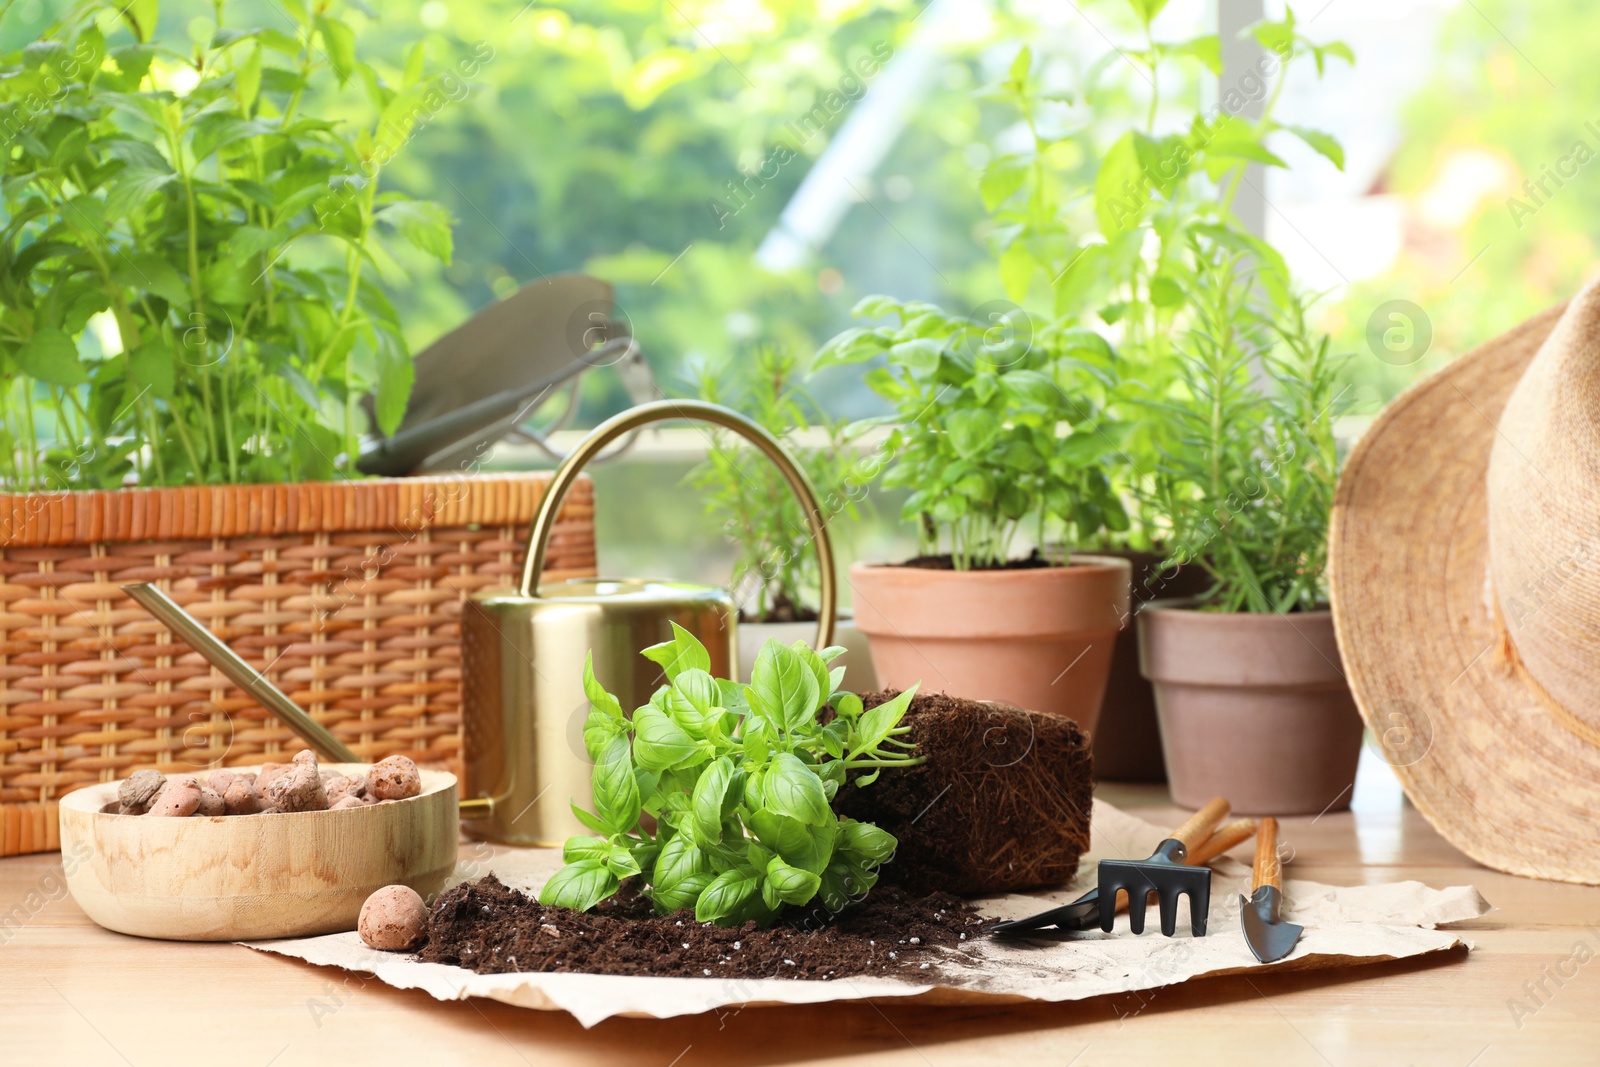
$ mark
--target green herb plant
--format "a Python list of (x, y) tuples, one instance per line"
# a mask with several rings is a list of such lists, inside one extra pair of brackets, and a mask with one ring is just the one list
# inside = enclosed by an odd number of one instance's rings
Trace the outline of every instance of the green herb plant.
[[(567, 840), (563, 866), (540, 891), (540, 903), (588, 910), (618, 891), (623, 879), (636, 878), (660, 914), (692, 907), (696, 920), (724, 925), (771, 922), (783, 907), (819, 901), (832, 913), (861, 898), (875, 884), (877, 867), (891, 858), (898, 844), (893, 836), (874, 825), (836, 816), (829, 803), (853, 771), (855, 785), (869, 785), (884, 768), (920, 765), (901, 723), (915, 688), (866, 712), (858, 696), (839, 690), (844, 670), (827, 666), (843, 649), (813, 650), (802, 642), (787, 647), (774, 639), (762, 647), (748, 686), (711, 676), (706, 648), (676, 624), (673, 638), (642, 653), (662, 666), (668, 682), (629, 717), (593, 675), (592, 656), (584, 663), (584, 686), (591, 705), (582, 733), (591, 759), (594, 812), (572, 808), (592, 834)], [(837, 716), (824, 725), (820, 713), (831, 704)]]
[[(378, 270), (397, 272), (403, 244), (447, 262), (452, 247), (448, 216), (440, 206), (379, 190), (382, 169), (408, 136), (428, 87), (420, 43), (400, 69), (382, 72), (355, 55), (359, 5), (285, 0), (261, 26), (225, 27), (222, 2), (214, 6), (215, 33), (187, 54), (156, 45), (157, 0), (82, 5), (44, 36), (0, 61), (0, 125), (10, 134), (0, 187), (5, 209), (0, 234), (0, 481), (12, 489), (117, 487), (132, 478), (145, 485), (300, 480), (353, 474), (360, 435), (371, 427), (392, 432), (403, 415), (412, 382), (411, 358)], [(317, 91), (347, 85), (360, 91), (370, 122), (353, 130), (307, 111)], [(361, 401), (372, 392), (372, 420)]]
[[(750, 446), (735, 435), (713, 430), (706, 459), (689, 473), (686, 482), (700, 493), (706, 517), (720, 524), (737, 551), (731, 583), (750, 622), (787, 622), (815, 618), (819, 571), (805, 515), (779, 469), (754, 454)], [(797, 359), (786, 349), (763, 345), (749, 358), (720, 371), (705, 370), (699, 375), (698, 392), (701, 399), (739, 409), (780, 440), (811, 481), (824, 521), (858, 517), (865, 489), (844, 423), (827, 417), (799, 380)], [(814, 427), (822, 432), (823, 444), (807, 446), (802, 435)]]
[(1105, 339), (1091, 330), (1053, 327), (1035, 336), (1025, 313), (1013, 308), (982, 319), (952, 314), (932, 304), (869, 296), (853, 309), (858, 316), (895, 318), (893, 324), (851, 329), (837, 336), (819, 352), (815, 367), (883, 360), (864, 375), (868, 385), (892, 405), (883, 484), (910, 488), (902, 517), (916, 527), (922, 552), (933, 555), (946, 545), (957, 570), (1002, 567), (1011, 556), (1018, 533), (1028, 529), (1042, 546), (1053, 527), (1068, 541), (1090, 538), (1105, 528), (1125, 529), (1128, 517), (1107, 473), (1127, 427), (1105, 416), (1100, 396), (1111, 382), (1112, 351)]
[[(1222, 75), (1220, 39), (1214, 34), (1181, 40), (1158, 40), (1151, 27), (1166, 0), (1124, 0), (1122, 16), (1135, 28), (1089, 66), (1083, 76), (1065, 85), (1051, 73), (1061, 65), (1038, 62), (1027, 45), (1019, 50), (1005, 77), (986, 93), (1028, 133), (1023, 148), (995, 152), (979, 182), (1003, 289), (1009, 299), (1028, 309), (1038, 331), (1094, 330), (1116, 343), (1108, 368), (1114, 383), (1103, 398), (1111, 414), (1127, 426), (1111, 469), (1117, 494), (1130, 506), (1129, 521), (1087, 531), (1089, 546), (1148, 548), (1171, 537), (1170, 523), (1148, 491), (1150, 476), (1174, 445), (1162, 420), (1148, 418), (1149, 404), (1184, 394), (1182, 359), (1172, 346), (1202, 311), (1193, 304), (1195, 270), (1189, 252), (1194, 236), (1241, 249), (1265, 266), (1259, 278), (1287, 309), (1295, 299), (1280, 282), (1288, 276), (1278, 252), (1240, 226), (1231, 209), (1251, 164), (1283, 168), (1278, 139), (1294, 137), (1342, 170), (1345, 155), (1338, 141), (1324, 131), (1279, 122), (1274, 111), (1292, 69), (1309, 62), (1320, 78), (1331, 61), (1354, 62), (1348, 46), (1307, 39), (1291, 7), (1281, 19), (1262, 20), (1247, 30), (1264, 51), (1259, 65), (1222, 90), (1212, 107), (1200, 109), (1200, 82)], [(1260, 118), (1244, 115), (1251, 101), (1260, 101)]]
[(1261, 275), (1269, 270), (1244, 252), (1197, 238), (1191, 242), (1193, 273), (1188, 295), (1195, 312), (1192, 326), (1178, 343), (1181, 390), (1174, 398), (1152, 404), (1154, 415), (1170, 425), (1172, 445), (1164, 450), (1150, 490), (1152, 503), (1172, 524), (1167, 564), (1199, 564), (1214, 582), (1202, 605), (1209, 610), (1283, 613), (1324, 607), (1327, 531), (1340, 461), (1332, 421), (1346, 409), (1348, 389), (1339, 387), (1340, 358), (1332, 355), (1330, 338), (1308, 327), (1308, 300), (1268, 296), (1288, 287), (1282, 276), (1265, 285)]

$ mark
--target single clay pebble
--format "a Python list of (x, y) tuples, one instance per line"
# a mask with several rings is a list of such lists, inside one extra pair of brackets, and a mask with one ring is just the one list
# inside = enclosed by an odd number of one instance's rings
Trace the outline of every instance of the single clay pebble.
[(385, 951), (400, 951), (417, 947), (427, 938), (427, 910), (421, 897), (412, 889), (403, 885), (390, 885), (375, 891), (362, 906), (358, 922), (358, 929), (363, 942), (372, 948)]
[(339, 801), (352, 794), (352, 788), (356, 781), (336, 772), (330, 777), (324, 772), (323, 781), (325, 791), (331, 807)]
[(230, 787), (240, 777), (236, 772), (226, 769), (218, 769), (211, 772), (205, 784), (220, 795), (226, 795)]
[(260, 801), (251, 783), (242, 777), (237, 776), (223, 796), (226, 815), (238, 815), (257, 814), (260, 809)]
[(340, 772), (330, 769), (320, 769), (319, 774), (326, 786), (331, 784), (331, 783), (344, 777)]
[(391, 756), (375, 764), (370, 774), (372, 793), (378, 800), (402, 800), (419, 795), (421, 791), (420, 773), (412, 760), (404, 756)]
[(328, 798), (314, 760), (305, 762), (297, 762), (283, 774), (275, 778), (268, 787), (266, 797), (271, 806), (282, 812), (294, 812), (324, 810), (328, 808)]
[(201, 802), (201, 787), (195, 776), (183, 775), (168, 779), (150, 806), (148, 814), (161, 817), (187, 817), (195, 813)]
[(119, 787), (118, 794), (122, 814), (138, 815), (146, 812), (166, 781), (165, 776), (151, 768), (135, 772), (123, 781)]
[(329, 810), (342, 810), (369, 806), (359, 798), (351, 795), (346, 795), (329, 805)]
[(257, 791), (261, 796), (265, 797), (265, 792), (273, 779), (286, 772), (292, 764), (265, 762), (262, 766), (254, 781), (254, 785)]
[(292, 758), (292, 762), (296, 764), (306, 764), (317, 765), (317, 757), (313, 750), (307, 749), (301, 749)]
[(226, 812), (224, 799), (221, 794), (208, 786), (199, 786), (200, 800), (196, 813), (203, 816), (223, 816)]

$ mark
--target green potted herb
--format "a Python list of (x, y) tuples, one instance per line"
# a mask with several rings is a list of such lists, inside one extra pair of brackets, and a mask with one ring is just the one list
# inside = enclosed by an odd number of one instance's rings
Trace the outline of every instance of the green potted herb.
[(1210, 580), (1210, 588), (1195, 601), (1155, 601), (1138, 614), (1143, 669), (1154, 686), (1172, 792), (1175, 801), (1197, 808), (1212, 796), (1226, 794), (1241, 813), (1310, 814), (1349, 805), (1363, 727), (1342, 671), (1325, 589), (1327, 534), (1339, 460), (1333, 422), (1345, 406), (1329, 339), (1308, 327), (1306, 301), (1290, 293), (1280, 266), (1198, 237), (1191, 244), (1193, 323), (1177, 346), (1182, 395), (1157, 403), (1154, 413), (1174, 430), (1154, 478), (1150, 502), (1171, 524), (1169, 563), (1199, 567)]
[[(1111, 413), (1130, 426), (1108, 471), (1129, 518), (1079, 542), (1079, 549), (1125, 558), (1132, 567), (1133, 610), (1155, 599), (1200, 592), (1208, 583), (1200, 569), (1169, 566), (1170, 524), (1150, 491), (1150, 478), (1169, 443), (1165, 421), (1148, 417), (1148, 404), (1183, 390), (1174, 344), (1195, 317), (1187, 249), (1194, 234), (1222, 234), (1266, 262), (1279, 258), (1268, 246), (1234, 226), (1231, 210), (1249, 164), (1284, 167), (1277, 139), (1298, 139), (1336, 166), (1344, 165), (1341, 145), (1324, 131), (1280, 123), (1273, 114), (1290, 70), (1304, 64), (1321, 74), (1330, 61), (1352, 59), (1345, 45), (1312, 43), (1299, 31), (1293, 11), (1248, 29), (1263, 51), (1205, 107), (1203, 87), (1222, 75), (1221, 43), (1215, 34), (1175, 40), (1159, 39), (1150, 25), (1165, 3), (1129, 0), (1126, 13), (1138, 29), (1118, 39), (1082, 76), (1064, 83), (1023, 46), (1001, 82), (984, 93), (1016, 116), (979, 182), (1006, 295), (1041, 320), (1093, 329), (1115, 339), (1115, 386), (1105, 398)], [(1164, 775), (1152, 690), (1139, 673), (1136, 629), (1129, 625), (1117, 639), (1104, 715), (1094, 736), (1098, 777), (1160, 780)], [(1253, 102), (1260, 102), (1259, 118), (1243, 117)]]
[[(353, 475), (359, 439), (369, 429), (393, 431), (404, 412), (413, 378), (409, 353), (378, 271), (406, 247), (448, 261), (452, 241), (444, 209), (379, 187), (383, 167), (407, 137), (428, 84), (419, 45), (394, 83), (355, 56), (355, 30), (341, 4), (289, 5), (259, 26), (221, 26), (190, 54), (172, 51), (155, 40), (158, 3), (141, 3), (84, 5), (41, 38), (3, 60), (0, 107), (10, 138), (3, 164), (5, 223), (0, 232), (0, 390), (5, 398), (0, 480), (14, 491), (299, 481)], [(310, 109), (316, 92), (346, 84), (364, 89), (371, 124), (357, 129), (325, 120)], [(371, 423), (361, 401), (373, 395)]]
[[(747, 682), (758, 651), (772, 638), (786, 644), (813, 637), (819, 571), (803, 513), (779, 470), (769, 463), (750, 463), (751, 449), (741, 438), (712, 429), (706, 459), (691, 471), (686, 481), (701, 494), (706, 518), (723, 530), (737, 551), (730, 586), (742, 605), (738, 631), (740, 671)], [(858, 517), (870, 477), (865, 477), (842, 422), (827, 417), (799, 380), (797, 359), (786, 350), (762, 345), (748, 358), (716, 372), (706, 369), (699, 375), (699, 398), (742, 411), (782, 442), (810, 480), (826, 521)], [(863, 692), (875, 686), (865, 639), (847, 615), (836, 622), (835, 641), (845, 649), (838, 660)]]
[[(919, 765), (900, 723), (915, 690), (865, 712), (859, 696), (839, 690), (844, 671), (830, 665), (841, 650), (768, 642), (757, 657), (749, 686), (710, 676), (708, 652), (686, 631), (674, 625), (674, 638), (644, 651), (668, 677), (646, 705), (626, 714), (585, 663), (584, 685), (591, 707), (582, 730), (592, 769), (593, 811), (573, 809), (592, 834), (571, 837), (563, 847), (564, 866), (540, 890), (540, 903), (587, 910), (611, 896), (630, 878), (661, 914), (691, 908), (697, 921), (736, 926), (748, 921), (769, 924), (784, 907), (816, 904), (834, 914), (865, 895), (896, 848), (895, 838), (875, 825), (837, 816), (830, 804), (845, 781), (869, 786), (883, 768)], [(821, 712), (831, 706), (836, 715), (824, 723)]]
[(1018, 538), (1079, 543), (1127, 520), (1108, 473), (1125, 427), (1106, 416), (1093, 396), (1102, 387), (1112, 353), (1094, 332), (1070, 327), (1034, 334), (1015, 320), (979, 321), (923, 303), (902, 303), (879, 297), (860, 302), (856, 314), (894, 321), (842, 333), (820, 352), (816, 366), (883, 360), (866, 374), (866, 382), (893, 407), (891, 432), (879, 458), (886, 484), (911, 490), (902, 515), (917, 529), (922, 555), (900, 564), (858, 563), (850, 571), (857, 626), (868, 636), (879, 684), (896, 689), (926, 677), (932, 689), (1070, 716), (1091, 733), (1098, 717), (1114, 640), (1127, 614), (1129, 571), (1127, 561), (1070, 554), (1060, 563), (1026, 552)]

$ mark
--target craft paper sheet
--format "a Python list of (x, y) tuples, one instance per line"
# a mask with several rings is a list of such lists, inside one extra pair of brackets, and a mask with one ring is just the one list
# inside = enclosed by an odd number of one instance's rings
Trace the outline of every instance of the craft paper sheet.
[[(1212, 904), (1207, 937), (1188, 937), (1186, 902), (1180, 906), (1178, 937), (1161, 937), (1152, 907), (1144, 936), (1128, 933), (1126, 916), (1118, 916), (1116, 933), (1074, 933), (1065, 941), (1004, 942), (978, 938), (970, 951), (949, 953), (936, 980), (923, 983), (877, 977), (809, 981), (782, 979), (657, 978), (535, 973), (480, 975), (459, 967), (414, 961), (408, 954), (376, 952), (364, 946), (355, 932), (300, 939), (249, 943), (252, 948), (373, 975), (396, 988), (419, 988), (444, 1001), (476, 995), (534, 1009), (567, 1011), (587, 1027), (616, 1015), (664, 1018), (736, 1007), (936, 994), (941, 1001), (1005, 997), (1054, 1002), (1154, 989), (1198, 977), (1264, 969), (1250, 953), (1239, 930), (1238, 896), (1249, 894), (1251, 873), (1247, 864), (1225, 857), (1213, 862)], [(1305, 969), (1344, 967), (1447, 950), (1467, 943), (1437, 926), (1481, 916), (1491, 908), (1473, 886), (1435, 890), (1415, 881), (1351, 887), (1337, 887), (1288, 878), (1285, 917), (1306, 928), (1290, 956), (1267, 967)], [(1092, 845), (1072, 886), (1047, 893), (990, 898), (976, 902), (982, 914), (1016, 919), (1074, 898), (1094, 885), (1096, 862), (1102, 857), (1143, 859), (1167, 831), (1096, 800)], [(526, 850), (496, 857), (487, 865), (505, 884), (532, 893), (561, 865), (557, 850)]]

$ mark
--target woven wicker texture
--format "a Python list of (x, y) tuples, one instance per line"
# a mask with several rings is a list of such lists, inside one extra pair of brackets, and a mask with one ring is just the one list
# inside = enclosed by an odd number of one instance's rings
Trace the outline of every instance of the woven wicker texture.
[[(285, 758), (305, 745), (121, 592), (124, 582), (154, 581), (366, 760), (397, 753), (455, 770), (461, 744), (458, 621), (461, 601), (480, 588), (514, 585), (527, 531), (549, 475), (528, 474), (257, 486), (228, 486), (0, 496), (0, 856), (56, 848), (56, 796), (150, 766), (168, 774)], [(551, 541), (548, 579), (594, 575), (593, 486), (585, 479), (568, 495)]]

